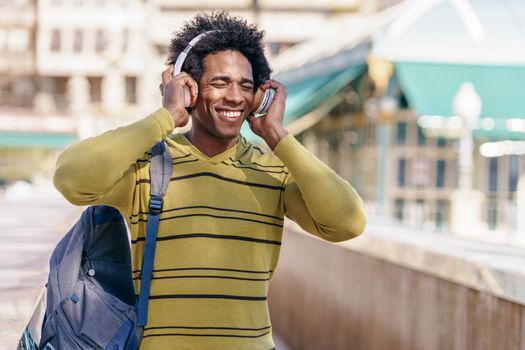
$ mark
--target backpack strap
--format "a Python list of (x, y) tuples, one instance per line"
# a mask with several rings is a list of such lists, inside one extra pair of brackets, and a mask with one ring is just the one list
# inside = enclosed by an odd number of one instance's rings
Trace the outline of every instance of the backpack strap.
[(164, 140), (153, 147), (150, 168), (150, 194), (149, 213), (147, 223), (145, 244), (141, 274), (141, 282), (139, 298), (137, 305), (138, 325), (142, 326), (146, 325), (148, 317), (148, 306), (156, 243), (157, 233), (160, 215), (163, 203), (163, 198), (167, 190), (172, 174), (172, 160), (170, 152)]

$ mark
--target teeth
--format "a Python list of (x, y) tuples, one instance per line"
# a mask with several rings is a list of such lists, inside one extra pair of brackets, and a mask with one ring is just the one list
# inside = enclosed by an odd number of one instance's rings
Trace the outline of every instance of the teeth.
[(224, 117), (229, 118), (236, 118), (240, 117), (241, 113), (241, 111), (219, 111), (219, 114)]

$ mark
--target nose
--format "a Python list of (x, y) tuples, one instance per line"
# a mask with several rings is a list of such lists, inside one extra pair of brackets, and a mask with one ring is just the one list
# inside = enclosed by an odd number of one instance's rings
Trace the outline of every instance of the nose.
[(229, 102), (234, 105), (239, 105), (243, 100), (243, 96), (241, 88), (238, 84), (232, 84), (227, 90), (227, 91), (224, 97), (225, 101)]

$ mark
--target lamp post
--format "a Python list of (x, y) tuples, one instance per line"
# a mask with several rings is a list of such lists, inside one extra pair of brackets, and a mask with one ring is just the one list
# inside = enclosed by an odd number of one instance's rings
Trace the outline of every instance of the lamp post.
[(390, 150), (391, 124), (397, 113), (398, 109), (397, 100), (391, 97), (386, 94), (390, 78), (394, 72), (394, 68), (391, 62), (372, 55), (367, 58), (368, 68), (368, 73), (374, 83), (376, 89), (375, 95), (365, 107), (371, 116), (377, 118), (377, 133), (379, 146), (377, 180), (378, 184), (377, 207), (377, 215), (382, 216), (388, 216), (389, 212), (388, 198), (389, 186)]
[(463, 123), (463, 128), (459, 144), (459, 189), (466, 191), (472, 190), (472, 175), (474, 143), (472, 135), (472, 131), (478, 122), (481, 111), (481, 100), (479, 96), (476, 92), (473, 84), (465, 81), (461, 86), (454, 98), (453, 105), (454, 113), (462, 119)]
[(463, 123), (463, 128), (459, 142), (458, 156), (459, 178), (458, 189), (452, 193), (451, 200), (451, 228), (453, 233), (464, 235), (471, 235), (477, 233), (482, 229), (481, 218), (481, 214), (484, 197), (480, 191), (474, 190), (472, 185), (473, 163), (473, 153), (475, 148), (472, 131), (475, 128), (480, 116), (482, 105), (481, 100), (472, 83), (464, 82), (460, 87), (453, 100), (453, 108), (455, 115), (460, 117)]

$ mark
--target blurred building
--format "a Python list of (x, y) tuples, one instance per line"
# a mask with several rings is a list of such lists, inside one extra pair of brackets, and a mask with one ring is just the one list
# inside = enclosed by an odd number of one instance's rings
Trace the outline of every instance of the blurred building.
[(36, 15), (34, 2), (30, 0), (13, 1), (0, 2), (0, 105), (9, 105), (15, 107), (31, 107), (33, 101), (36, 60), (35, 44), (36, 26)]
[[(474, 148), (466, 153), (473, 158), (471, 179), (472, 191), (480, 194), (478, 219), (468, 215), (462, 218), (472, 233), (481, 234), (493, 231), (515, 234), (520, 232), (520, 216), (524, 215), (523, 196), (519, 192), (518, 180), (525, 174), (523, 142), (525, 135), (523, 104), (525, 92), (520, 82), (525, 78), (525, 36), (525, 4), (517, 0), (502, 3), (474, 0), (460, 6), (454, 1), (409, 2), (363, 19), (350, 16), (341, 23), (333, 21), (326, 31), (282, 54), (277, 60), (278, 76), (287, 83), (289, 93), (285, 118), (289, 127), (310, 149), (351, 182), (363, 196), (370, 212), (383, 216), (397, 218), (400, 222), (430, 229), (453, 230), (453, 198), (461, 186), (461, 158), (459, 153), (462, 135), (470, 134), (474, 141)], [(470, 128), (454, 108), (454, 101), (463, 83), (471, 83), (481, 100), (477, 118)], [(294, 114), (295, 91), (309, 91), (309, 97), (318, 100), (315, 106)]]
[(349, 13), (368, 13), (380, 10), (397, 2), (396, 0), (312, 0), (308, 1), (246, 0), (192, 1), (166, 0), (0, 0), (0, 165), (0, 182), (22, 178), (29, 180), (37, 169), (45, 168), (44, 173), (50, 175), (57, 152), (78, 137), (85, 137), (140, 118), (160, 106), (158, 87), (172, 34), (183, 22), (192, 18), (196, 12), (226, 9), (234, 15), (240, 15), (266, 30), (267, 47), (270, 58), (315, 35), (333, 18)]

